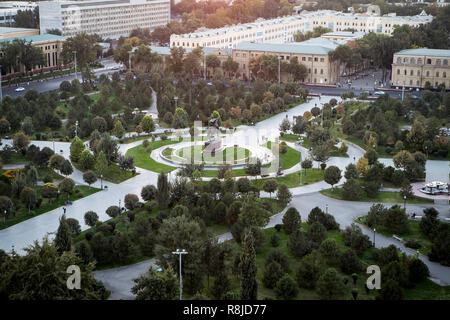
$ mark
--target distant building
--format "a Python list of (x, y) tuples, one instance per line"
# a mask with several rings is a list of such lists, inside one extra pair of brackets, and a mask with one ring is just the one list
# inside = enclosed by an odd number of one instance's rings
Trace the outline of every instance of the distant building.
[(249, 66), (250, 59), (265, 54), (278, 56), (281, 61), (289, 62), (294, 57), (298, 57), (298, 62), (306, 66), (308, 73), (304, 83), (329, 85), (337, 82), (340, 67), (338, 63), (329, 59), (328, 53), (336, 48), (338, 44), (327, 39), (315, 38), (304, 42), (284, 44), (280, 43), (263, 43), (243, 42), (239, 43), (233, 51), (233, 60), (239, 63), (239, 68), (238, 73), (244, 78), (250, 79), (257, 76), (252, 75)]
[(12, 26), (15, 21), (15, 15), (16, 17), (18, 11), (21, 10), (23, 11), (28, 10), (33, 10), (38, 6), (38, 2), (13, 1), (15, 2), (0, 2), (0, 25), (8, 26)]
[(361, 38), (368, 33), (362, 32), (341, 31), (337, 31), (335, 32), (331, 32), (321, 35), (321, 38), (327, 39), (338, 42), (341, 41), (348, 42), (346, 41), (356, 40)]
[[(49, 34), (43, 35), (20, 36), (15, 36), (8, 38), (4, 38), (0, 39), (0, 55), (2, 55), (1, 48), (4, 43), (12, 41), (15, 39), (22, 39), (27, 42), (31, 42), (33, 46), (41, 48), (43, 52), (46, 59), (45, 65), (38, 65), (33, 68), (31, 72), (44, 72), (56, 69), (59, 69), (62, 65), (62, 60), (61, 55), (63, 44), (65, 37)], [(20, 73), (24, 71), (24, 67), (21, 67), (20, 70), (8, 70), (7, 74), (16, 74)], [(6, 76), (3, 73), (2, 76)]]
[(63, 36), (74, 36), (81, 33), (96, 34), (105, 39), (116, 39), (122, 36), (128, 36), (133, 29), (142, 28), (153, 29), (157, 27), (164, 26), (170, 22), (170, 0), (154, 0), (150, 1), (144, 0), (88, 0), (86, 1), (46, 1), (40, 2), (40, 26), (41, 34), (45, 34), (48, 29), (57, 29), (61, 30)]
[(193, 33), (176, 35), (174, 33), (170, 38), (170, 47), (176, 46), (186, 48), (203, 47), (236, 48), (238, 44), (242, 42), (269, 43), (285, 43), (292, 42), (294, 34), (298, 31), (304, 32), (311, 31), (316, 27), (323, 27), (328, 28), (335, 32), (339, 31), (372, 32), (379, 34), (391, 35), (396, 25), (408, 25), (412, 27), (416, 27), (431, 22), (433, 17), (424, 12), (415, 16), (398, 16), (391, 14), (382, 16), (366, 13), (362, 14), (346, 13), (330, 10), (321, 10), (312, 12), (304, 12), (297, 15), (281, 17), (269, 20), (259, 19), (251, 23), (241, 24), (214, 29), (200, 29)]
[(11, 38), (28, 36), (39, 35), (39, 29), (18, 28), (4, 27), (0, 27), (0, 39), (6, 39)]
[(445, 84), (446, 88), (450, 88), (450, 50), (421, 48), (419, 49), (409, 49), (396, 52), (393, 57), (392, 70), (392, 77), (391, 82), (392, 86), (415, 88), (424, 88), (428, 81), (433, 88), (438, 87), (441, 82)]

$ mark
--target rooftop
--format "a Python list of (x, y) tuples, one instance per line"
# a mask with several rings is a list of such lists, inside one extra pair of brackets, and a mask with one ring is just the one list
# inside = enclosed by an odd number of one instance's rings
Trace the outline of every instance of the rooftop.
[(67, 39), (65, 38), (67, 37), (50, 34), (45, 34), (41, 35), (28, 36), (20, 37), (14, 37), (2, 39), (0, 39), (0, 43), (11, 41), (15, 39), (21, 39), (27, 41), (25, 42), (30, 42), (37, 43), (49, 41), (63, 40)]
[(313, 41), (308, 41), (296, 43), (264, 43), (242, 42), (236, 45), (236, 50), (262, 51), (260, 52), (280, 52), (296, 54), (317, 54), (326, 55), (330, 51), (334, 50), (339, 44), (333, 42), (326, 39), (315, 38)]
[(408, 49), (397, 52), (394, 54), (407, 55), (416, 55), (427, 56), (446, 57), (450, 57), (450, 50), (440, 49), (439, 49), (417, 48), (419, 49)]
[(35, 31), (39, 31), (39, 29), (23, 28), (5, 27), (0, 27), (0, 35), (4, 36), (4, 35), (16, 33), (20, 32)]

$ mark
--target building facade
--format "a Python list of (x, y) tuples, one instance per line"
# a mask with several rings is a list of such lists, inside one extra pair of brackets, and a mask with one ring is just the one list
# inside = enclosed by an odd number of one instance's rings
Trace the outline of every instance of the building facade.
[(355, 32), (362, 32), (366, 33), (373, 32), (379, 34), (391, 35), (396, 25), (408, 25), (412, 27), (416, 27), (431, 22), (433, 17), (428, 15), (424, 12), (415, 16), (398, 16), (391, 14), (381, 16), (366, 14), (344, 13), (331, 10), (321, 10), (319, 11), (302, 13), (297, 15), (287, 16), (269, 20), (259, 19), (254, 22), (214, 29), (200, 29), (193, 33), (176, 35), (174, 33), (170, 38), (170, 46), (185, 47), (183, 48), (205, 47), (209, 46), (221, 48), (236, 48), (239, 43), (251, 41), (257, 43), (286, 43), (294, 41), (293, 35), (298, 31), (304, 32), (311, 31), (316, 27), (323, 27), (328, 28), (334, 32), (345, 31), (351, 30)]
[(23, 11), (28, 10), (34, 10), (38, 5), (39, 4), (35, 2), (15, 1), (13, 2), (0, 2), (0, 25), (8, 26), (12, 26), (15, 21), (15, 15), (16, 17), (18, 11), (21, 10)]
[(408, 88), (424, 88), (428, 82), (431, 87), (436, 88), (443, 83), (447, 89), (450, 88), (450, 50), (432, 49), (423, 48), (419, 49), (409, 49), (400, 51), (394, 54), (392, 66), (392, 75), (391, 84), (395, 87), (403, 87), (403, 85)]
[[(61, 54), (65, 37), (49, 34), (43, 35), (37, 35), (21, 37), (17, 38), (18, 37), (0, 39), (0, 57), (2, 54), (1, 49), (5, 42), (9, 42), (15, 39), (22, 39), (27, 42), (31, 42), (32, 45), (41, 48), (46, 59), (45, 65), (39, 65), (35, 66), (32, 70), (33, 73), (40, 72), (44, 72), (52, 70), (58, 69), (62, 66), (62, 62)], [(24, 71), (23, 65), (20, 70), (9, 70), (8, 74), (14, 74), (19, 73)], [(5, 77), (5, 74), (1, 75)]]
[(39, 29), (18, 28), (4, 27), (0, 27), (0, 39), (9, 39), (17, 37), (21, 37), (39, 35)]
[(50, 29), (57, 29), (61, 30), (63, 36), (74, 36), (81, 33), (96, 34), (105, 39), (116, 39), (122, 36), (128, 36), (133, 29), (142, 28), (147, 28), (151, 30), (157, 27), (165, 25), (170, 22), (170, 0), (98, 0), (96, 1), (45, 1), (40, 3), (40, 26), (41, 34), (46, 33)]
[(325, 39), (315, 39), (312, 41), (307, 41), (299, 43), (285, 44), (260, 44), (249, 42), (239, 43), (232, 53), (233, 60), (239, 63), (238, 73), (244, 78), (250, 79), (257, 75), (252, 75), (249, 67), (250, 59), (255, 58), (260, 55), (264, 54), (278, 56), (280, 62), (284, 61), (287, 62), (294, 57), (298, 57), (298, 62), (306, 66), (308, 72), (304, 82), (308, 84), (335, 85), (338, 79), (339, 69), (338, 62), (331, 61), (328, 56), (328, 52), (334, 50), (338, 45)]

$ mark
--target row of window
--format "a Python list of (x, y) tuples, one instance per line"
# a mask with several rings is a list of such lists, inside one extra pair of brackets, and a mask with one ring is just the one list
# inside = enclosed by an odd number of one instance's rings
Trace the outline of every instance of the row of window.
[[(435, 77), (440, 77), (440, 72), (438, 71), (435, 72)], [(430, 77), (431, 74), (429, 70), (427, 71), (426, 72), (426, 77)], [(446, 78), (446, 71), (442, 72), (442, 77), (445, 78)], [(414, 76), (414, 70), (410, 70), (410, 76)], [(407, 75), (407, 69), (404, 69), (403, 74), (403, 75)], [(397, 75), (400, 75), (401, 72), (400, 69), (397, 69)], [(417, 70), (417, 76), (420, 76), (421, 74), (420, 70)]]
[[(397, 63), (400, 64), (402, 63), (407, 64), (405, 63), (414, 64), (421, 64), (423, 63), (423, 59), (421, 58), (417, 58), (417, 60), (413, 57), (410, 58), (406, 57), (397, 57)], [(447, 66), (449, 62), (448, 59), (442, 59), (444, 60), (439, 59), (435, 59), (435, 61), (434, 65), (441, 65), (441, 63), (445, 66)], [(426, 64), (431, 65), (433, 64), (433, 59), (429, 58), (428, 58), (425, 60)]]
[[(414, 85), (414, 81), (412, 80), (410, 80), (409, 83), (410, 86), (414, 86), (420, 87), (421, 85), (420, 86), (420, 81), (418, 80), (415, 81), (415, 85)], [(396, 85), (406, 85), (405, 81), (401, 82), (403, 81), (397, 80), (396, 83)], [(438, 87), (440, 83), (436, 81), (435, 83), (435, 87)]]

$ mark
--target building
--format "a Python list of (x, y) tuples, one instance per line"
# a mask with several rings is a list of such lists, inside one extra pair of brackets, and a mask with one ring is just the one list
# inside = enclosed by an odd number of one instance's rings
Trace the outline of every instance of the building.
[(335, 32), (331, 32), (321, 35), (321, 38), (327, 39), (338, 42), (342, 42), (340, 41), (346, 42), (359, 39), (363, 37), (368, 33), (362, 32), (341, 31), (337, 31)]
[[(2, 55), (1, 49), (5, 42), (9, 42), (15, 39), (22, 39), (29, 42), (33, 45), (41, 48), (46, 58), (46, 65), (39, 65), (33, 68), (32, 72), (36, 73), (41, 71), (44, 72), (61, 68), (62, 62), (61, 55), (63, 44), (65, 37), (49, 34), (44, 35), (33, 35), (29, 36), (17, 37), (6, 38), (0, 39), (0, 55)], [(11, 73), (16, 73), (25, 71), (22, 66), (21, 70), (11, 70), (10, 74)]]
[(0, 39), (4, 39), (29, 36), (39, 35), (39, 29), (18, 28), (4, 27), (0, 27)]
[(24, 11), (25, 10), (33, 10), (39, 5), (35, 2), (24, 2), (16, 1), (14, 2), (0, 2), (0, 25), (10, 26), (14, 23), (15, 15), (16, 17), (18, 11), (20, 10)]
[(392, 70), (392, 75), (391, 84), (395, 87), (403, 87), (403, 85), (408, 88), (425, 88), (427, 81), (434, 88), (438, 87), (440, 83), (444, 83), (446, 88), (450, 88), (450, 50), (434, 49), (421, 48), (419, 49), (409, 49), (396, 52), (393, 57)]
[(329, 59), (328, 53), (336, 48), (338, 44), (327, 39), (315, 38), (304, 42), (284, 44), (280, 43), (263, 43), (243, 42), (239, 43), (233, 51), (233, 60), (239, 63), (238, 73), (244, 78), (251, 79), (253, 75), (251, 73), (249, 66), (250, 59), (265, 54), (278, 56), (280, 60), (287, 62), (294, 57), (298, 57), (298, 62), (305, 65), (308, 71), (308, 75), (305, 79), (305, 83), (313, 84), (332, 85), (337, 82), (340, 67), (338, 63)]
[(398, 16), (391, 14), (380, 16), (366, 13), (362, 14), (346, 13), (330, 10), (321, 10), (312, 12), (304, 12), (300, 14), (267, 20), (259, 19), (251, 23), (242, 24), (213, 29), (200, 29), (193, 33), (176, 35), (174, 33), (170, 38), (170, 46), (180, 46), (186, 48), (191, 48), (200, 46), (205, 47), (209, 46), (221, 48), (236, 48), (238, 44), (242, 42), (269, 43), (286, 43), (294, 41), (293, 36), (298, 31), (304, 32), (311, 31), (316, 27), (322, 26), (330, 29), (334, 32), (349, 31), (369, 33), (370, 32), (381, 34), (391, 35), (396, 25), (408, 25), (415, 27), (431, 22), (433, 17), (428, 15), (424, 12), (415, 16)]
[(63, 36), (74, 36), (81, 33), (96, 34), (105, 39), (116, 39), (122, 36), (128, 36), (133, 29), (142, 28), (147, 28), (152, 30), (157, 27), (165, 25), (170, 22), (170, 0), (96, 0), (90, 1), (45, 1), (40, 3), (40, 26), (41, 34), (46, 33), (50, 29), (57, 29), (61, 30)]

